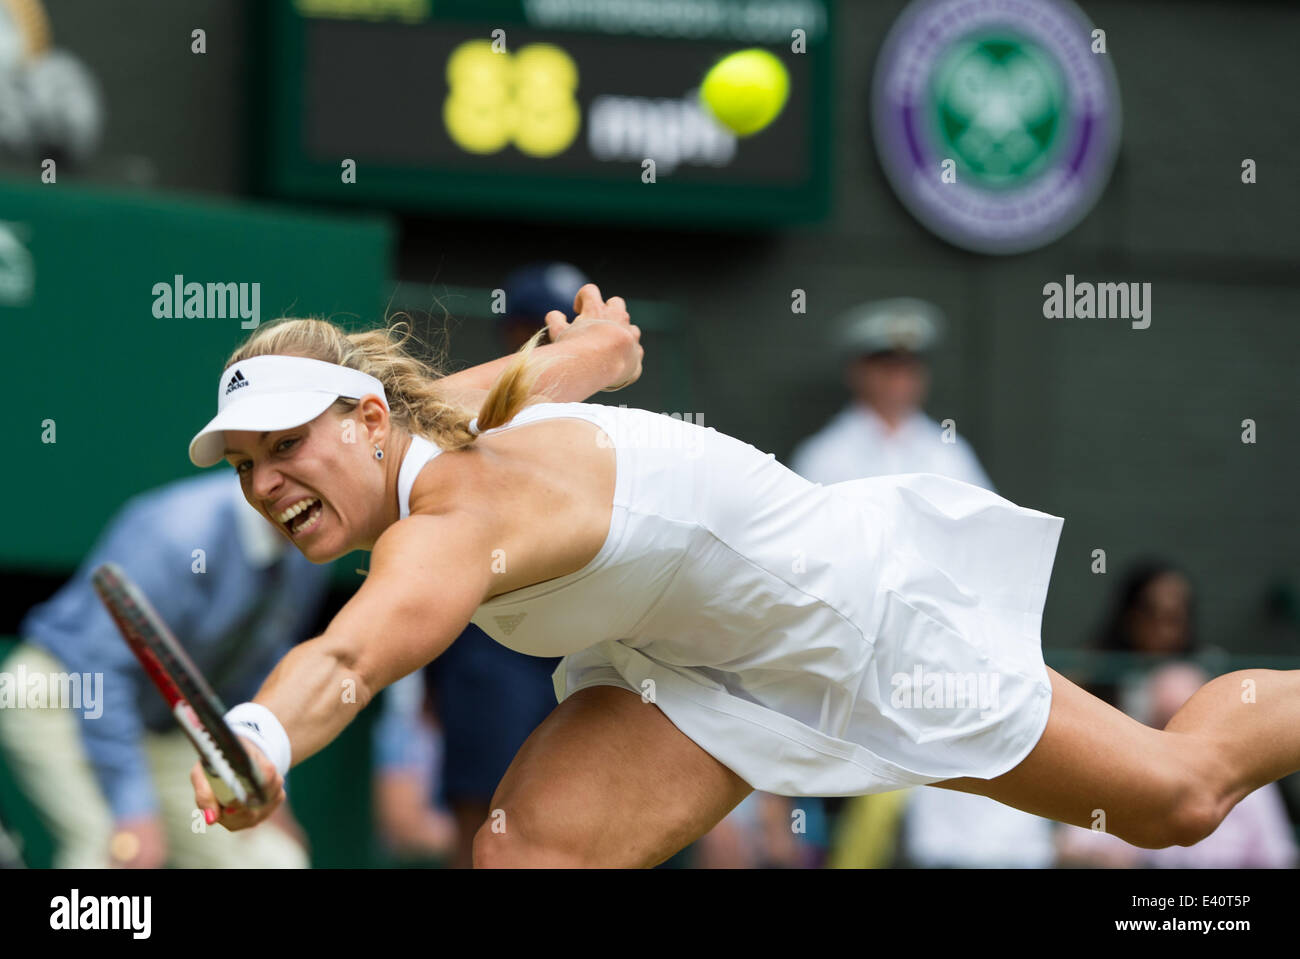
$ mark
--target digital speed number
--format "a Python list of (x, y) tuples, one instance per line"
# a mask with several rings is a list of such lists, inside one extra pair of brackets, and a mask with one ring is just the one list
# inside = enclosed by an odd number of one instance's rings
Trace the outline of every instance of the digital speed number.
[(581, 124), (580, 108), (574, 97), (578, 83), (578, 69), (569, 54), (555, 44), (535, 43), (521, 47), (516, 53), (494, 49), (490, 40), (473, 40), (458, 45), (448, 58), (446, 73), (449, 91), (443, 110), (444, 125), (453, 143), (469, 153), (484, 155), (496, 153), (510, 145), (534, 159), (559, 155), (573, 143)]

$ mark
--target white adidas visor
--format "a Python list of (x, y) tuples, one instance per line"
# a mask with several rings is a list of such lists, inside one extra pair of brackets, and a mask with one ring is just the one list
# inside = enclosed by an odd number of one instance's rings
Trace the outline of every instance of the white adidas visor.
[(264, 355), (236, 363), (223, 372), (218, 387), (218, 413), (192, 440), (189, 447), (190, 460), (198, 467), (208, 467), (223, 461), (225, 454), (225, 431), (276, 431), (296, 427), (313, 420), (340, 397), (355, 399), (375, 394), (388, 406), (386, 394), (379, 380), (360, 371), (327, 362), (295, 356)]

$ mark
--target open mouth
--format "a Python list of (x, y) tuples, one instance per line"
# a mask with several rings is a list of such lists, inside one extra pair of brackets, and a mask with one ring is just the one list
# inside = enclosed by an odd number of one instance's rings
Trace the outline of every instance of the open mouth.
[(311, 532), (319, 525), (323, 512), (323, 505), (319, 499), (304, 500), (290, 511), (291, 515), (281, 523), (292, 537), (298, 537)]

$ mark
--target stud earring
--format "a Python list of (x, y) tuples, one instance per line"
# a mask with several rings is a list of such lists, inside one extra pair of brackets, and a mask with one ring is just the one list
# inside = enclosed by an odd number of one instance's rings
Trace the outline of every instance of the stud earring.
[(377, 446), (375, 448), (375, 458), (378, 460), (382, 460), (384, 456), (383, 450)]

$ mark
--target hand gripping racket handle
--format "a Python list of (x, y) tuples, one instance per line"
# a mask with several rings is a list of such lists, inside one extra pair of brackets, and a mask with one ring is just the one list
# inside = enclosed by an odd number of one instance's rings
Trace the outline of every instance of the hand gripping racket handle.
[(204, 765), (204, 773), (219, 803), (224, 807), (240, 799), (237, 795), (219, 776), (214, 778), (214, 774), (210, 772)]
[[(256, 790), (249, 790), (250, 786), (264, 786), (260, 776), (260, 769), (250, 761), (251, 771), (258, 780), (256, 784), (245, 783), (213, 741), (188, 703), (180, 700), (173, 709), (174, 716), (194, 745), (200, 756), (202, 769), (221, 805), (225, 806), (234, 801), (247, 804), (251, 798), (256, 802)], [(242, 745), (235, 740), (236, 747), (242, 749)]]

